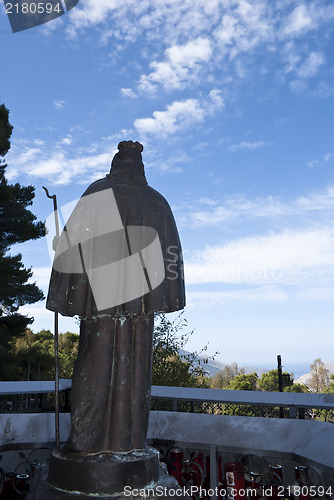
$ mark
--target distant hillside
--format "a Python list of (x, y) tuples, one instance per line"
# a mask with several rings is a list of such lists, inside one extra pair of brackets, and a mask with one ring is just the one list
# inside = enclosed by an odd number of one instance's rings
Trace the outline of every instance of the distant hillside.
[[(209, 377), (213, 377), (218, 371), (223, 370), (227, 363), (224, 363), (217, 360), (209, 360), (209, 362), (202, 365), (204, 369), (208, 374)], [(256, 372), (259, 377), (264, 373), (276, 368), (274, 365), (270, 368), (256, 366), (246, 365), (241, 364), (237, 363), (239, 368), (244, 368), (247, 374), (251, 373)], [(283, 372), (286, 371), (293, 374), (298, 373), (303, 373), (306, 368), (307, 364), (301, 363), (290, 364), (289, 367), (283, 366)], [(308, 382), (311, 376), (310, 372), (302, 375), (294, 379), (294, 383), (296, 383), (308, 385)], [(329, 375), (334, 374), (334, 362), (324, 362), (325, 368), (329, 371)], [(190, 354), (190, 352), (182, 349), (179, 351), (181, 355), (185, 355)], [(206, 358), (205, 355), (197, 357), (200, 361)]]
[[(210, 359), (208, 363), (203, 363), (202, 365), (205, 370), (208, 374), (209, 377), (213, 377), (218, 371), (223, 370), (227, 363), (221, 362), (217, 360), (212, 360)], [(256, 372), (259, 377), (265, 372), (269, 371), (269, 369), (253, 366), (248, 366), (242, 365), (238, 363), (238, 368), (244, 368), (246, 373), (251, 373)], [(180, 355), (185, 355), (190, 354), (190, 352), (182, 349), (179, 351)], [(204, 356), (199, 356), (198, 358), (200, 361), (206, 358), (204, 354)]]
[[(308, 385), (309, 382), (311, 378), (311, 372), (304, 374), (297, 379), (296, 378), (295, 383), (298, 383)], [(325, 367), (329, 372), (330, 375), (334, 374), (334, 363), (332, 362), (324, 362)]]

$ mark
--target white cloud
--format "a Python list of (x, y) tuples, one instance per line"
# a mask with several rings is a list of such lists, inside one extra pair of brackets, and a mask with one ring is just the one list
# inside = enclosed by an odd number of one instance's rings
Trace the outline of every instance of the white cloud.
[(319, 286), (319, 283), (327, 288), (334, 285), (334, 230), (331, 226), (318, 229), (310, 229), (303, 231), (288, 230), (263, 236), (252, 236), (231, 241), (222, 246), (206, 247), (203, 251), (193, 252), (193, 257), (189, 260), (185, 259), (185, 277), (188, 285), (211, 283), (246, 286), (274, 286), (296, 288)]
[[(111, 160), (117, 151), (117, 143), (125, 137), (133, 137), (133, 130), (122, 129), (116, 134), (102, 138), (98, 141), (87, 143), (86, 131), (77, 131), (57, 140), (51, 144), (41, 140), (35, 139), (32, 147), (26, 140), (17, 140), (13, 142), (7, 157), (8, 162), (7, 173), (7, 178), (11, 181), (23, 174), (31, 178), (47, 180), (52, 185), (87, 184), (105, 176), (109, 172)], [(148, 148), (145, 157), (145, 164), (147, 168), (161, 173), (168, 172), (179, 173), (183, 171), (185, 165), (191, 161), (190, 157), (183, 151), (176, 150), (169, 158), (160, 154), (157, 149), (153, 146)], [(76, 146), (80, 139), (80, 133), (83, 133), (86, 146)], [(184, 113), (186, 119), (187, 106), (184, 110), (179, 111)], [(38, 142), (39, 147), (33, 147)], [(180, 116), (177, 109), (175, 114)], [(214, 96), (213, 101), (218, 98)]]
[(299, 4), (288, 17), (285, 23), (283, 30), (283, 35), (298, 35), (315, 27), (315, 18), (311, 16), (311, 15), (307, 10), (304, 4)]
[(142, 75), (138, 87), (141, 92), (145, 92), (154, 93), (158, 88), (160, 84), (164, 89), (169, 90), (181, 89), (191, 84), (195, 79), (196, 83), (205, 70), (204, 64), (210, 60), (212, 53), (211, 42), (207, 39), (203, 38), (199, 38), (182, 45), (175, 45), (165, 50), (165, 60), (161, 62), (151, 62), (150, 67), (154, 70), (148, 75)]
[[(143, 0), (139, 2), (135, 0), (101, 0), (97, 3), (93, 0), (81, 0), (80, 5), (70, 13), (70, 23), (69, 32), (73, 37), (78, 32), (96, 25), (101, 24), (103, 28), (101, 31), (105, 41), (109, 37), (119, 40), (133, 42), (145, 33), (148, 39), (152, 41), (162, 37), (170, 43), (178, 39), (187, 39), (199, 33), (208, 31), (219, 19), (220, 0), (213, 0), (204, 3), (200, 0), (185, 0), (181, 2), (173, 0)], [(223, 0), (223, 2), (227, 7), (231, 2)]]
[(57, 110), (60, 110), (64, 108), (67, 103), (68, 105), (68, 102), (64, 100), (58, 99), (60, 100), (57, 100), (53, 101), (54, 108)]
[(12, 180), (18, 175), (23, 173), (33, 178), (47, 179), (49, 183), (59, 185), (66, 185), (76, 182), (82, 184), (95, 180), (101, 176), (102, 171), (104, 176), (109, 170), (111, 159), (117, 150), (116, 148), (118, 141), (126, 135), (130, 134), (130, 131), (122, 130), (119, 133), (109, 137), (102, 138), (99, 142), (83, 147), (75, 147), (72, 143), (74, 138), (79, 139), (70, 134), (51, 144), (44, 142), (37, 148), (22, 140), (13, 143), (10, 151), (8, 154), (8, 168), (7, 173), (8, 179)]
[(220, 305), (222, 306), (237, 302), (242, 303), (255, 303), (282, 302), (288, 299), (288, 293), (276, 286), (268, 286), (264, 285), (262, 286), (246, 288), (235, 290), (231, 288), (227, 291), (194, 291), (194, 287), (191, 287), (187, 294), (187, 307), (193, 307), (200, 303), (202, 307), (216, 305)]
[(285, 64), (284, 70), (283, 70), (285, 74), (287, 74), (295, 71), (301, 59), (301, 55), (298, 52), (294, 41), (288, 41), (284, 46), (282, 50), (283, 58), (283, 60)]
[(153, 118), (147, 118), (137, 119), (134, 124), (139, 133), (143, 135), (151, 134), (164, 136), (175, 133), (180, 129), (190, 126), (191, 124), (203, 121), (205, 113), (200, 103), (197, 99), (189, 99), (182, 101), (176, 101), (169, 105), (167, 107), (165, 111), (153, 111)]
[(73, 139), (71, 135), (69, 133), (67, 136), (62, 139), (61, 138), (60, 144), (69, 145), (73, 142)]
[[(188, 295), (193, 303), (201, 299), (222, 304), (233, 301), (255, 301), (262, 302), (287, 300), (292, 297), (302, 300), (334, 299), (334, 230), (332, 224), (334, 212), (334, 186), (330, 186), (324, 191), (296, 198), (287, 202), (273, 197), (250, 199), (240, 195), (229, 198), (223, 204), (218, 200), (207, 198), (200, 199), (186, 207), (179, 207), (175, 212), (184, 227), (198, 227), (198, 230), (224, 226), (225, 231), (228, 223), (233, 223), (233, 229), (237, 221), (246, 225), (248, 234), (251, 227), (250, 221), (256, 224), (256, 218), (264, 219), (260, 226), (263, 234), (250, 234), (216, 246), (210, 245), (184, 253), (186, 283), (190, 288)], [(215, 286), (214, 291), (202, 290), (205, 285)], [(272, 229), (265, 230), (266, 226)]]
[(296, 73), (299, 78), (309, 78), (314, 76), (318, 73), (319, 69), (325, 62), (325, 57), (323, 53), (319, 52), (311, 52), (306, 61), (297, 69)]
[(126, 97), (135, 98), (137, 97), (136, 93), (130, 88), (121, 88), (121, 94)]
[(159, 172), (164, 173), (171, 173), (171, 172), (176, 174), (180, 173), (184, 171), (184, 166), (191, 162), (191, 158), (184, 151), (180, 150), (176, 150), (169, 158), (161, 157), (155, 157), (153, 161), (146, 161), (145, 165), (150, 169), (155, 170), (158, 168)]
[[(114, 60), (121, 57), (128, 45), (140, 40), (141, 56), (134, 61), (138, 71), (137, 84), (134, 89), (124, 88), (120, 91), (124, 96), (135, 97), (138, 92), (147, 95), (157, 94), (159, 89), (168, 92), (175, 92), (204, 82), (212, 82), (212, 86), (235, 85), (251, 73), (271, 71), (274, 65), (278, 77), (299, 71), (292, 82), (287, 82), (294, 93), (301, 93), (308, 87), (298, 79), (314, 76), (322, 64), (320, 53), (316, 49), (310, 59), (310, 47), (303, 38), (312, 30), (324, 30), (334, 20), (334, 6), (319, 1), (298, 3), (289, 1), (272, 2), (268, 0), (212, 0), (208, 1), (198, 0), (143, 0), (139, 3), (135, 0), (98, 0), (81, 0), (80, 4), (68, 14), (68, 30), (72, 36), (98, 25), (101, 36), (101, 44), (110, 45)], [(331, 91), (324, 81), (322, 93)], [(260, 68), (255, 59), (260, 53), (261, 59)]]
[(252, 151), (259, 148), (263, 147), (267, 144), (263, 141), (257, 141), (253, 142), (249, 141), (241, 141), (241, 142), (233, 144), (232, 144), (227, 148), (229, 151), (234, 152), (244, 149)]
[(224, 201), (204, 198), (197, 201), (195, 204), (182, 205), (176, 209), (180, 211), (179, 220), (181, 224), (187, 227), (210, 227), (220, 225), (222, 222), (227, 223), (231, 222), (235, 223), (237, 219), (249, 220), (251, 218), (266, 218), (278, 221), (283, 220), (286, 225), (286, 217), (296, 217), (305, 220), (321, 212), (328, 217), (332, 217), (332, 212), (334, 209), (334, 187), (330, 186), (322, 192), (319, 192), (287, 201), (272, 196), (249, 199), (242, 195), (238, 195), (232, 196), (223, 200)]
[(319, 160), (313, 160), (309, 162), (308, 161), (307, 166), (309, 166), (310, 168), (314, 168), (318, 166), (319, 164)]
[(289, 83), (289, 85), (290, 89), (296, 94), (300, 94), (304, 92), (307, 88), (307, 83), (306, 85), (305, 81), (299, 80), (294, 80)]
[(320, 167), (324, 165), (324, 164), (328, 162), (332, 159), (334, 155), (331, 153), (326, 153), (321, 160), (318, 159), (309, 161), (307, 164), (307, 166), (311, 168)]
[(218, 89), (212, 89), (209, 93), (210, 100), (207, 103), (208, 109), (210, 113), (214, 113), (224, 108), (224, 99), (222, 96), (222, 91)]
[(40, 139), (36, 139), (32, 142), (36, 145), (39, 146), (43, 146), (45, 143), (45, 141)]
[[(75, 31), (81, 29), (81, 30), (86, 28), (90, 25), (104, 23), (110, 14), (114, 12), (118, 8), (122, 8), (122, 2), (115, 0), (110, 1), (108, 0), (101, 0), (97, 3), (93, 0), (81, 0), (80, 5), (71, 11), (70, 18), (71, 24), (73, 29), (72, 34), (75, 34)], [(131, 2), (127, 2), (128, 6), (130, 6)]]
[(142, 136), (151, 135), (156, 135), (165, 136), (176, 133), (180, 130), (193, 126), (203, 121), (209, 115), (222, 109), (224, 105), (223, 99), (219, 90), (214, 89), (209, 94), (209, 99), (188, 99), (181, 101), (175, 101), (167, 106), (164, 111), (153, 111), (153, 117), (136, 119), (134, 123), (135, 127)]
[(274, 32), (270, 12), (269, 4), (265, 2), (257, 1), (250, 3), (243, 0), (236, 2), (231, 2), (228, 9), (223, 9), (223, 14), (221, 22), (215, 30), (214, 34), (223, 55), (227, 55), (231, 61), (242, 53), (248, 53), (254, 50), (258, 45), (272, 41)]

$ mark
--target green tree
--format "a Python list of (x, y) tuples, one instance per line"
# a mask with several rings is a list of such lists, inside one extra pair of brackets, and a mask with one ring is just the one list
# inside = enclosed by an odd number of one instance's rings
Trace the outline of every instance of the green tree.
[[(11, 346), (11, 351), (13, 355), (13, 360), (12, 369), (7, 374), (9, 380), (53, 380), (55, 367), (54, 354), (54, 338), (52, 334), (49, 330), (42, 330), (37, 333), (33, 333), (30, 329), (26, 329), (24, 333), (19, 337), (12, 339)], [(71, 332), (59, 333), (59, 372), (61, 378), (71, 378), (75, 361), (78, 353), (79, 335)]]
[(67, 333), (59, 334), (59, 356), (60, 378), (71, 378), (73, 371), (76, 358), (77, 358), (79, 342), (79, 334), (74, 333), (70, 332), (65, 332)]
[(232, 383), (236, 376), (241, 375), (245, 373), (245, 368), (239, 368), (236, 362), (231, 364), (227, 365), (221, 370), (215, 374), (211, 381), (211, 387), (218, 389), (230, 389)]
[(23, 335), (13, 341), (13, 351), (15, 355), (15, 364), (17, 368), (16, 378), (20, 380), (52, 380), (54, 377), (54, 356), (53, 352), (54, 340), (53, 336), (49, 330), (43, 330), (35, 335), (30, 329), (26, 329)]
[(329, 383), (325, 390), (322, 392), (329, 393), (334, 393), (334, 374), (331, 374), (329, 379)]
[(13, 245), (43, 236), (45, 231), (43, 222), (36, 222), (36, 216), (27, 208), (31, 205), (35, 195), (33, 186), (22, 187), (19, 183), (9, 185), (5, 176), (6, 165), (4, 158), (10, 147), (10, 139), (13, 128), (9, 122), (9, 110), (2, 104), (0, 108), (0, 378), (5, 378), (5, 371), (9, 369), (13, 359), (9, 349), (11, 340), (13, 336), (22, 334), (29, 323), (33, 320), (18, 313), (19, 307), (25, 304), (30, 304), (43, 299), (43, 293), (35, 283), (27, 283), (33, 274), (31, 269), (24, 267), (21, 254), (12, 255), (8, 252)]
[[(192, 387), (209, 387), (205, 366), (209, 358), (199, 359), (199, 355), (207, 349), (205, 348), (199, 353), (188, 353), (182, 350), (189, 338), (193, 332), (185, 332), (187, 320), (183, 320), (181, 315), (172, 322), (163, 314), (157, 315), (154, 332), (153, 349), (152, 383), (156, 385), (162, 385)], [(27, 328), (20, 337), (12, 339), (11, 346), (13, 358), (12, 370), (6, 372), (6, 379), (11, 380), (52, 380), (54, 376), (54, 338), (49, 330), (43, 330), (35, 334)], [(61, 378), (71, 378), (76, 358), (78, 353), (79, 335), (71, 332), (59, 333), (59, 369)]]
[(325, 367), (324, 363), (322, 362), (321, 358), (317, 358), (310, 366), (311, 370), (311, 377), (308, 386), (311, 391), (316, 393), (325, 391), (329, 384), (330, 379), (329, 378), (329, 371)]
[(240, 374), (236, 375), (234, 379), (230, 384), (230, 388), (233, 390), (246, 390), (253, 391), (257, 390), (257, 387), (258, 377), (257, 373), (253, 372), (254, 373), (246, 374)]
[[(278, 370), (273, 369), (269, 371), (262, 374), (260, 379), (258, 383), (260, 390), (274, 392), (279, 391), (279, 387)], [(290, 373), (284, 372), (282, 375), (283, 389), (286, 393), (287, 388), (291, 387), (293, 384), (293, 378)]]
[(309, 392), (308, 388), (305, 385), (297, 383), (293, 383), (292, 385), (284, 388), (284, 392), (290, 392), (301, 393), (305, 393)]
[(208, 386), (208, 382), (205, 369), (203, 365), (207, 364), (209, 358), (199, 359), (199, 356), (206, 350), (205, 346), (200, 353), (195, 352), (191, 353), (185, 353), (183, 349), (193, 332), (186, 332), (187, 322), (182, 317), (182, 312), (174, 321), (170, 321), (165, 314), (156, 315), (154, 331), (153, 348), (152, 385), (158, 385), (184, 387), (199, 387)]

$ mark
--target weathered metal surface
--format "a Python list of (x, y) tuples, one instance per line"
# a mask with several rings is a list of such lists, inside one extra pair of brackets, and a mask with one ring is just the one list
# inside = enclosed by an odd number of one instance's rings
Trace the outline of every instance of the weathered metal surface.
[(151, 361), (152, 355), (153, 317), (130, 317), (123, 320), (106, 315), (91, 320), (81, 320), (79, 352), (73, 376), (71, 405), (72, 421), (72, 428), (67, 447), (72, 450), (101, 451), (99, 450), (125, 451), (145, 447), (150, 407), (150, 386), (152, 365)]
[(146, 498), (154, 498), (157, 496), (163, 500), (178, 498), (189, 498), (183, 494), (182, 496), (183, 491), (181, 491), (175, 478), (168, 475), (163, 463), (159, 465), (159, 477), (157, 482), (153, 485), (151, 484), (149, 488), (132, 488), (128, 486), (125, 491), (119, 496), (116, 494), (111, 497), (107, 494), (92, 494), (76, 493), (76, 494), (65, 492), (61, 490), (53, 488), (47, 483), (48, 465), (46, 462), (35, 474), (32, 481), (30, 490), (25, 500), (83, 500), (102, 499), (113, 498), (114, 500), (127, 498), (130, 500), (137, 500), (143, 496)]

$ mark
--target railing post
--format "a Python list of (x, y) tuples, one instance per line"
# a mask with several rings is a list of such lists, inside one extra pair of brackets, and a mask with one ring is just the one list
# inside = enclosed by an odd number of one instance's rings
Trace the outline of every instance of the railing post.
[(301, 419), (305, 419), (305, 409), (303, 408), (298, 408), (298, 418)]
[(172, 411), (178, 412), (177, 411), (178, 400), (176, 398), (174, 399), (173, 400), (173, 407)]
[[(218, 486), (218, 471), (217, 450), (217, 446), (213, 444), (211, 445), (210, 446), (210, 488), (215, 490)], [(215, 494), (211, 497), (213, 500), (217, 500), (219, 496)]]
[(289, 418), (292, 419), (296, 419), (297, 417), (296, 407), (294, 406), (290, 406), (289, 409)]

